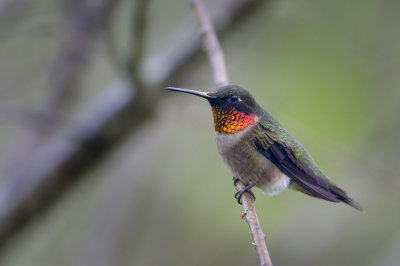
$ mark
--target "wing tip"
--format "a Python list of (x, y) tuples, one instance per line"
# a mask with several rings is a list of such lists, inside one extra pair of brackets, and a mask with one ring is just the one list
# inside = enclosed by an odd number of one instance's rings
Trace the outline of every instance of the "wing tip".
[(339, 200), (358, 210), (363, 213), (365, 213), (365, 211), (361, 205), (356, 201), (348, 196), (347, 193), (338, 187), (333, 185), (331, 185), (330, 188), (331, 192), (333, 192)]
[(343, 199), (340, 199), (345, 203), (354, 208), (358, 210), (362, 213), (363, 213), (364, 215), (365, 211), (361, 205), (357, 202), (351, 198), (349, 197), (347, 197)]

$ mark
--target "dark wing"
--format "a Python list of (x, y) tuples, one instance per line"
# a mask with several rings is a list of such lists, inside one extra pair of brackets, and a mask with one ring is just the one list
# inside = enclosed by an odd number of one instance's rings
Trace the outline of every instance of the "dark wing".
[(259, 152), (262, 154), (275, 165), (294, 182), (304, 189), (311, 195), (315, 197), (334, 202), (342, 201), (331, 191), (328, 181), (316, 175), (312, 169), (302, 164), (296, 157), (290, 149), (276, 141), (266, 147), (260, 140), (256, 138), (255, 144)]
[(312, 196), (332, 202), (343, 202), (363, 212), (362, 206), (347, 195), (347, 193), (332, 183), (328, 179), (315, 165), (311, 158), (302, 146), (274, 119), (268, 113), (264, 112), (264, 118), (254, 130), (254, 143), (259, 152), (268, 159), (302, 189), (302, 191)]

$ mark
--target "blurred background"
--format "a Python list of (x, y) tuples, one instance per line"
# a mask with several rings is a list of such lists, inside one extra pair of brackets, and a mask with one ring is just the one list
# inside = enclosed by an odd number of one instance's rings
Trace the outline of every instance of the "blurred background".
[[(241, 219), (242, 207), (235, 202), (232, 178), (219, 159), (215, 145), (212, 116), (208, 103), (200, 99), (163, 90), (166, 85), (208, 91), (213, 89), (212, 72), (200, 43), (199, 28), (188, 1), (112, 0), (1, 0), (0, 9), (0, 266), (97, 265), (258, 265), (258, 260), (246, 222)], [(216, 26), (226, 58), (231, 82), (247, 88), (260, 104), (302, 142), (325, 173), (364, 206), (366, 213), (362, 214), (348, 206), (314, 199), (297, 192), (287, 191), (270, 198), (255, 189), (256, 207), (274, 265), (399, 265), (400, 255), (400, 143), (398, 139), (400, 127), (400, 32), (400, 2), (392, 0), (321, 1), (315, 0), (221, 0), (205, 2)]]

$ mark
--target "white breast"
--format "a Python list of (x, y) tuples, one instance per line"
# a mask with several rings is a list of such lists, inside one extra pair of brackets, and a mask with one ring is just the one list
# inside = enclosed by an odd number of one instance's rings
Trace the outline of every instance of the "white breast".
[(240, 141), (247, 131), (247, 129), (251, 127), (247, 127), (244, 131), (238, 131), (234, 134), (221, 134), (217, 132), (216, 133), (215, 137), (218, 150), (220, 154), (224, 154), (230, 151), (232, 148), (234, 146)]
[[(287, 188), (290, 182), (290, 178), (285, 175), (271, 162), (261, 154), (257, 155), (251, 152), (247, 153), (248, 151), (240, 149), (235, 149), (235, 148), (246, 134), (250, 133), (249, 131), (253, 129), (256, 124), (251, 125), (242, 131), (238, 131), (234, 134), (220, 134), (216, 132), (215, 138), (219, 154), (225, 166), (232, 174), (234, 176), (238, 178), (245, 183), (256, 181), (256, 185), (264, 192), (270, 195), (274, 195), (279, 193)], [(243, 163), (248, 167), (243, 167)]]
[(253, 125), (250, 125), (243, 130), (241, 131), (237, 131), (233, 134), (228, 134), (220, 133), (216, 132), (215, 137), (218, 150), (221, 155), (227, 152), (232, 149), (232, 147), (236, 145), (241, 139), (253, 129), (259, 120), (259, 117), (255, 116), (257, 117), (254, 118), (255, 122)]

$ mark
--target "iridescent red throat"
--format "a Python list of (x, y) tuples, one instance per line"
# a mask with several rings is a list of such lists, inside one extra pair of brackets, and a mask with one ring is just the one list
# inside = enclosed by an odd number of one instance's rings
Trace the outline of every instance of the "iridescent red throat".
[(254, 118), (254, 114), (249, 113), (249, 114), (237, 111), (235, 107), (231, 106), (212, 106), (212, 111), (213, 111), (215, 131), (219, 133), (233, 134), (237, 131), (243, 130), (250, 125), (253, 125), (255, 122)]

